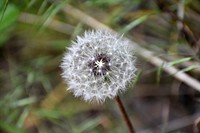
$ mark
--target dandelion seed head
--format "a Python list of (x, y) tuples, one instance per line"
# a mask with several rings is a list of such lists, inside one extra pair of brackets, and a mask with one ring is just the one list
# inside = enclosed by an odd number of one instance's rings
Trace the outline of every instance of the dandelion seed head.
[(135, 63), (135, 57), (133, 52), (133, 48), (129, 41), (121, 37), (120, 35), (106, 31), (100, 30), (94, 31), (86, 31), (82, 37), (78, 36), (76, 42), (72, 42), (71, 46), (65, 54), (62, 61), (61, 66), (63, 71), (62, 76), (66, 82), (67, 82), (68, 86), (67, 90), (71, 91), (76, 97), (81, 97), (87, 102), (95, 102), (100, 103), (104, 102), (107, 97), (111, 99), (115, 97), (118, 93), (126, 90), (130, 84), (130, 83), (135, 77), (136, 70)]

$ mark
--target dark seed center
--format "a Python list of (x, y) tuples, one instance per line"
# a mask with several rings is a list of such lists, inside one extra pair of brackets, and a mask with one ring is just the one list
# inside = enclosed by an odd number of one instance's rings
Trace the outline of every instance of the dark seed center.
[(108, 71), (110, 71), (110, 64), (111, 66), (110, 62), (110, 58), (105, 54), (97, 54), (93, 59), (88, 62), (88, 67), (89, 65), (90, 70), (95, 76), (99, 76), (103, 75), (103, 76), (107, 74)]

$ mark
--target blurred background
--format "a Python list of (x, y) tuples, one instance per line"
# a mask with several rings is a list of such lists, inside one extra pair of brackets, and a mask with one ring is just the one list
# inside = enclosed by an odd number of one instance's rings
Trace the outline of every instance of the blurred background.
[[(190, 78), (199, 82), (200, 78), (200, 1), (198, 0), (0, 0), (0, 132), (3, 133), (122, 133), (129, 132), (122, 118), (119, 110), (114, 100), (107, 99), (105, 103), (100, 105), (93, 105), (86, 103), (78, 98), (74, 98), (72, 94), (66, 91), (67, 86), (60, 77), (61, 71), (59, 66), (64, 53), (67, 47), (71, 46), (71, 41), (75, 39), (77, 35), (81, 35), (85, 30), (97, 28), (104, 24), (134, 41), (140, 46), (154, 53), (153, 55), (168, 63), (167, 65), (177, 68), (178, 72), (190, 75)], [(126, 92), (120, 95), (131, 120), (135, 128), (138, 133), (198, 133), (200, 126), (200, 98), (199, 92), (194, 88), (189, 86), (176, 77), (176, 73), (170, 74), (163, 71), (164, 65), (153, 65), (152, 60), (143, 58), (139, 52), (137, 64), (138, 70), (137, 78), (133, 81), (134, 85)], [(95, 23), (87, 18), (95, 19), (101, 23)]]

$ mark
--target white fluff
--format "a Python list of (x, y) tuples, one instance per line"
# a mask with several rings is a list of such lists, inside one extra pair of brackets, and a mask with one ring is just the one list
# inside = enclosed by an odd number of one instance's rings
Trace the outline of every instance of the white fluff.
[[(100, 30), (94, 31), (86, 31), (83, 36), (78, 36), (76, 42), (72, 42), (72, 45), (65, 54), (62, 61), (61, 66), (63, 71), (62, 76), (68, 85), (67, 89), (75, 95), (75, 97), (81, 97), (87, 102), (92, 102), (103, 103), (107, 97), (111, 99), (115, 97), (119, 92), (125, 91), (132, 80), (134, 79), (136, 70), (135, 63), (135, 57), (133, 54), (133, 48), (129, 41), (123, 38), (120, 35), (106, 31)], [(99, 69), (96, 76), (92, 70), (88, 65), (88, 63), (95, 60), (95, 55), (103, 54), (110, 59), (109, 60), (107, 67), (109, 67), (109, 70), (104, 70), (104, 74), (101, 70), (106, 63), (101, 60), (95, 61), (95, 69)]]

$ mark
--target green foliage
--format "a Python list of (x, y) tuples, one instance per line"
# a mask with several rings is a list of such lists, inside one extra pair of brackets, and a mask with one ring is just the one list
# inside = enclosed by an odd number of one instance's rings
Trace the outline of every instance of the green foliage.
[(183, 69), (180, 71), (178, 72), (188, 72), (198, 68), (200, 68), (200, 65), (193, 65), (188, 67), (187, 67)]
[[(40, 29), (40, 31), (44, 29), (45, 26), (49, 24), (49, 23), (59, 10), (64, 7), (67, 2), (66, 0), (63, 1), (59, 3), (55, 3), (51, 4), (51, 6), (46, 9), (46, 10), (42, 15), (41, 20), (40, 18), (40, 23), (41, 25), (39, 29)], [(39, 10), (39, 12), (40, 14), (43, 10), (44, 12), (44, 7), (46, 7), (42, 5), (44, 4), (42, 4)]]
[(188, 57), (180, 59), (173, 61), (172, 61), (165, 65), (168, 66), (172, 66), (177, 65), (184, 62), (190, 61), (192, 58), (191, 57)]
[(6, 10), (8, 4), (8, 0), (3, 0), (1, 1), (0, 2), (0, 10), (1, 8), (0, 13), (0, 21), (2, 21), (4, 14)]
[(10, 26), (14, 24), (14, 23), (17, 19), (19, 15), (19, 11), (17, 7), (16, 6), (11, 4), (5, 3), (5, 5), (3, 6), (1, 6), (3, 10), (0, 11), (1, 20), (0, 21), (0, 48), (6, 40), (10, 37), (9, 34), (10, 34), (9, 29), (11, 28)]
[(157, 70), (156, 77), (156, 83), (159, 84), (160, 82), (160, 78), (161, 78), (164, 65), (163, 63)]
[(96, 117), (98, 118), (90, 119), (89, 119), (83, 122), (79, 125), (73, 128), (74, 131), (72, 132), (77, 133), (89, 132), (100, 124), (100, 118)]
[(16, 128), (16, 127), (9, 124), (5, 122), (0, 120), (0, 128), (4, 130), (5, 132), (10, 133), (24, 133), (26, 132), (22, 129)]
[(130, 23), (123, 28), (120, 32), (122, 33), (126, 33), (138, 25), (146, 21), (148, 17), (148, 15), (143, 15), (145, 16), (141, 16)]
[(129, 89), (130, 88), (135, 88), (135, 87), (140, 79), (142, 74), (142, 70), (139, 69), (136, 76), (130, 85)]
[(47, 109), (39, 109), (41, 110), (37, 110), (37, 114), (42, 118), (45, 118), (53, 120), (54, 119), (58, 119), (64, 116), (65, 112), (60, 111), (62, 110), (54, 109), (49, 110)]
[(91, 5), (114, 5), (119, 4), (123, 2), (123, 0), (87, 0), (86, 3), (86, 4)]

